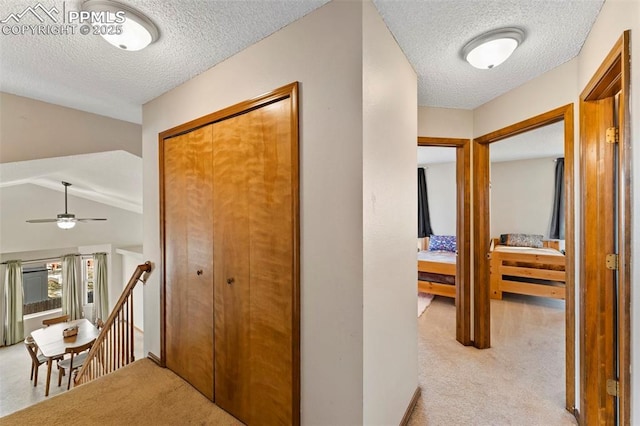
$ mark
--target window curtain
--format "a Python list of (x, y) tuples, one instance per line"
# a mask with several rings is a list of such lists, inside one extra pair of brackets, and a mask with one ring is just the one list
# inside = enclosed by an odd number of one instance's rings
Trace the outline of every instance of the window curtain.
[(108, 289), (107, 270), (107, 253), (96, 253), (93, 255), (94, 261), (94, 297), (93, 320), (94, 324), (99, 318), (105, 323), (109, 315)]
[(69, 319), (73, 320), (82, 318), (82, 287), (80, 257), (72, 254), (73, 255), (66, 255), (62, 257), (62, 315), (69, 315)]
[(564, 197), (565, 190), (564, 189), (564, 158), (559, 158), (556, 160), (555, 177), (555, 188), (550, 233), (550, 238), (555, 239), (565, 239), (565, 217), (564, 208), (565, 204)]
[(426, 177), (425, 168), (418, 168), (418, 238), (429, 237), (433, 232), (430, 222)]
[(23, 309), (22, 265), (20, 261), (7, 261), (5, 276), (4, 307), (5, 314), (4, 317), (4, 345), (11, 345), (24, 340)]

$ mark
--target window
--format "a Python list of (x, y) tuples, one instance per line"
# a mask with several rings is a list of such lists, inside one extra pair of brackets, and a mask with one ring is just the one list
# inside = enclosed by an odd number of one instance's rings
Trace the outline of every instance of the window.
[(35, 266), (28, 266), (23, 268), (23, 314), (26, 315), (61, 308), (62, 285), (61, 284), (61, 262), (53, 262)]
[(94, 261), (93, 257), (85, 256), (87, 257), (82, 257), (82, 271), (83, 293), (83, 304), (92, 304), (94, 300), (93, 296), (94, 282)]

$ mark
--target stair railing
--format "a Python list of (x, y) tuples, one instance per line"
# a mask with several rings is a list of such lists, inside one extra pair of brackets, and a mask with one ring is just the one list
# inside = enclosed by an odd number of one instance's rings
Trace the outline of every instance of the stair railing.
[(133, 291), (138, 281), (145, 283), (152, 268), (151, 264), (148, 260), (145, 264), (138, 265), (108, 318), (102, 327), (81, 368), (74, 379), (74, 386), (85, 383), (112, 372), (135, 361), (134, 348)]

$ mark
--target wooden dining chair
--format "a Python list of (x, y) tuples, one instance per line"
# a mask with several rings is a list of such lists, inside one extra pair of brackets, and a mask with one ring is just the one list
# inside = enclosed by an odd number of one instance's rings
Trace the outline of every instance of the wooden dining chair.
[(58, 386), (60, 386), (62, 377), (66, 374), (68, 374), (68, 383), (67, 390), (69, 390), (74, 371), (80, 369), (83, 365), (88, 355), (88, 351), (92, 346), (95, 340), (95, 339), (83, 345), (72, 347), (68, 347), (64, 353), (71, 354), (70, 358), (63, 359), (57, 362), (59, 372), (58, 375)]
[(59, 323), (66, 322), (69, 320), (69, 315), (65, 315), (57, 317), (56, 317), (43, 320), (42, 324), (47, 327), (51, 325)]
[[(47, 362), (47, 358), (42, 355), (43, 354), (38, 355), (38, 348), (32, 338), (27, 337), (24, 342), (26, 348), (30, 356), (32, 361), (31, 368), (31, 373), (30, 380), (34, 380), (34, 388), (37, 384), (39, 367), (43, 364)], [(35, 375), (35, 381), (34, 378), (34, 373)]]

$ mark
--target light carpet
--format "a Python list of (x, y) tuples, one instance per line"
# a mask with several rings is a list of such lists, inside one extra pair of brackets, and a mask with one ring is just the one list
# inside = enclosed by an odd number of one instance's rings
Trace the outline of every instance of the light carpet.
[(491, 425), (546, 426), (577, 425), (575, 418), (564, 409), (564, 301), (505, 294), (505, 300), (491, 300), (492, 348), (483, 350), (463, 346), (455, 340), (455, 303), (453, 299), (442, 297), (435, 299), (427, 311), (418, 320), (419, 385), (422, 391), (408, 425)]
[(160, 367), (148, 359), (142, 359), (115, 372), (7, 416), (0, 418), (0, 425), (143, 425), (184, 425), (188, 424), (209, 425), (243, 425), (239, 421), (215, 405), (186, 382), (169, 370)]
[(418, 292), (417, 312), (417, 316), (420, 317), (431, 303), (435, 295), (426, 293), (420, 292)]

